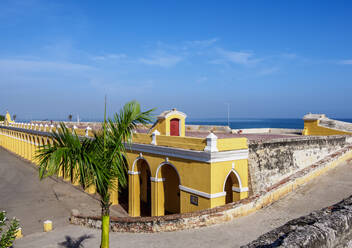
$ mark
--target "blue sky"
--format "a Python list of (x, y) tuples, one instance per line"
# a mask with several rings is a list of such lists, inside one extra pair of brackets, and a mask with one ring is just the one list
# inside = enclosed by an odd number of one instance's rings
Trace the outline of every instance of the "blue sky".
[(186, 113), (192, 118), (226, 117), (229, 102), (231, 117), (255, 117), (300, 118), (307, 112), (326, 113), (330, 117), (352, 118), (352, 16), (352, 1), (152, 1), (79, 1), (1, 0), (0, 8), (0, 112), (8, 110), (22, 119), (64, 119), (71, 113), (86, 119), (101, 118), (103, 114), (104, 94), (108, 99), (108, 109), (110, 114), (118, 110), (124, 102), (135, 99), (145, 108), (157, 107), (156, 113), (174, 107)]

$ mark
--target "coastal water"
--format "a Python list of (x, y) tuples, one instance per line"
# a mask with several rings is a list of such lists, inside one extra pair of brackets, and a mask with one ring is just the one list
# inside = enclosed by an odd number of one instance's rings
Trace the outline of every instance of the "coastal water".
[[(259, 128), (280, 128), (299, 129), (303, 129), (304, 125), (303, 119), (297, 119), (281, 118), (283, 119), (275, 118), (266, 118), (260, 119), (250, 118), (248, 119), (230, 119), (229, 124), (232, 129), (236, 129)], [(203, 125), (228, 125), (227, 119), (222, 118), (214, 119), (198, 119), (188, 120), (186, 124)], [(339, 120), (348, 122), (352, 123), (352, 119), (337, 119)]]
[[(237, 129), (260, 128), (280, 128), (299, 129), (303, 129), (304, 125), (303, 119), (285, 118), (232, 118), (229, 120), (229, 124), (232, 129)], [(228, 122), (226, 118), (206, 118), (202, 119), (186, 119), (186, 124), (203, 125), (214, 125), (227, 126)], [(95, 119), (95, 120), (82, 119), (81, 122), (101, 122), (102, 120)], [(332, 118), (334, 119), (352, 123), (352, 119), (344, 119)], [(29, 122), (29, 120), (16, 120), (19, 122)], [(53, 121), (59, 121), (58, 119)]]

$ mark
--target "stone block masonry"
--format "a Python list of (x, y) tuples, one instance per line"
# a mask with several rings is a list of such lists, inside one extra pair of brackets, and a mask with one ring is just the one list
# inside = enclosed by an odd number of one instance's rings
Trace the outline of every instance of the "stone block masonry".
[(352, 243), (352, 194), (351, 196), (336, 204), (318, 211), (315, 211), (308, 215), (289, 221), (284, 225), (273, 230), (261, 236), (252, 242), (242, 247), (243, 248), (268, 247), (285, 247), (289, 248), (298, 247), (323, 248), (338, 247), (351, 247)]
[(264, 141), (250, 141), (249, 146), (249, 161), (250, 187), (253, 194), (255, 194), (277, 183), (298, 171), (303, 169), (311, 165), (345, 146), (346, 144), (346, 136), (323, 136), (319, 137), (307, 136), (306, 137), (279, 139)]

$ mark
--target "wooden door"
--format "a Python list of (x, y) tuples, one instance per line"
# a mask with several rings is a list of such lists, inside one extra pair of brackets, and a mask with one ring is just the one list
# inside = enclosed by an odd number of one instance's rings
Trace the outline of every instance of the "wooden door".
[(179, 119), (175, 118), (173, 119), (171, 119), (170, 124), (170, 135), (173, 136), (178, 136), (180, 135), (179, 130)]

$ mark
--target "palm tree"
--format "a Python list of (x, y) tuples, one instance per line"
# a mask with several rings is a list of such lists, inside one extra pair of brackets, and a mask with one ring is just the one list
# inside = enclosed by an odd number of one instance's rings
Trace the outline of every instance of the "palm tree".
[(92, 185), (96, 186), (96, 190), (100, 197), (102, 218), (101, 248), (109, 247), (110, 205), (110, 192), (118, 187), (119, 190), (127, 186), (127, 180), (125, 176), (125, 170), (127, 169), (125, 157), (125, 145), (131, 142), (132, 131), (136, 128), (138, 123), (145, 124), (150, 123), (152, 110), (141, 112), (139, 102), (133, 101), (124, 105), (120, 112), (115, 114), (113, 118), (106, 120), (106, 109), (104, 115), (103, 130), (95, 133), (93, 138), (78, 137), (76, 133), (72, 133), (62, 122), (57, 133), (53, 133), (53, 143), (42, 146), (37, 155), (40, 164), (39, 171), (39, 175), (40, 179), (57, 174), (60, 170), (72, 180), (77, 181), (84, 189)]

